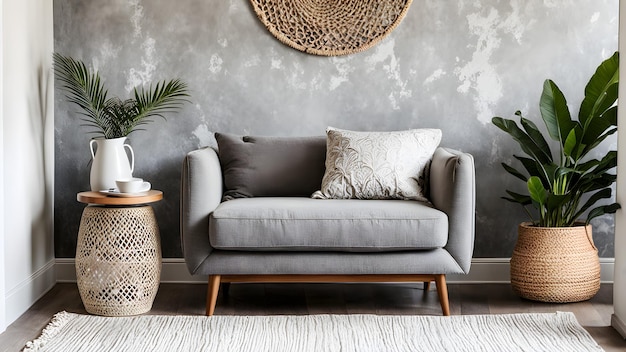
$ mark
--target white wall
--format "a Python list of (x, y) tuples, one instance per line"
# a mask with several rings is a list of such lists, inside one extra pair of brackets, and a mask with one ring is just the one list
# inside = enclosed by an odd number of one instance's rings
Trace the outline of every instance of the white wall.
[[(3, 84), (0, 84), (0, 333), (6, 329), (5, 314), (5, 283), (4, 272), (5, 268), (4, 243), (4, 181), (4, 160), (3, 156), (4, 152), (3, 143), (3, 121), (4, 117), (3, 110)], [(4, 82), (3, 77), (4, 47), (3, 28), (3, 17), (4, 1), (0, 6), (0, 82)]]
[[(618, 125), (621, 126), (618, 138), (618, 162), (617, 201), (622, 205), (622, 209), (616, 213), (615, 224), (615, 256), (614, 279), (614, 313), (612, 317), (612, 324), (626, 339), (626, 133), (620, 131), (626, 124), (626, 109), (618, 109)], [(620, 32), (619, 47), (621, 55), (620, 58), (620, 68), (626, 67), (626, 2), (620, 0)], [(619, 95), (619, 102), (626, 102), (626, 81), (620, 76)]]
[(51, 0), (2, 0), (2, 39), (3, 43), (2, 60), (3, 72), (2, 107), (3, 199), (3, 235), (4, 257), (4, 323), (8, 325), (14, 321), (40, 297), (54, 285), (53, 204), (52, 200), (53, 180), (53, 130), (51, 66), (53, 46), (53, 8)]

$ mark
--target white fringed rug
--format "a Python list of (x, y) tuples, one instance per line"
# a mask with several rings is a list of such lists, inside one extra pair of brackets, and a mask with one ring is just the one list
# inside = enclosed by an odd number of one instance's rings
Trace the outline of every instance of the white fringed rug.
[(454, 316), (450, 317), (430, 316), (325, 315), (295, 316), (143, 316), (110, 318), (61, 312), (56, 314), (37, 340), (28, 343), (24, 351), (90, 352), (95, 351), (255, 351), (456, 351), (603, 351), (578, 322), (573, 313)]

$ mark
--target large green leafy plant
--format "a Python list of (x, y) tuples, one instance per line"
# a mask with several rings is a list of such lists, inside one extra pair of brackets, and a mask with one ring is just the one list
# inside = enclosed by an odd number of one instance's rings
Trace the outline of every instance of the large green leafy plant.
[[(586, 223), (598, 216), (615, 212), (621, 206), (616, 203), (594, 207), (599, 200), (611, 198), (612, 193), (611, 186), (616, 181), (616, 175), (611, 173), (617, 162), (617, 151), (610, 151), (600, 159), (590, 157), (590, 152), (609, 136), (617, 131), (617, 105), (619, 73), (619, 59), (617, 51), (612, 57), (602, 62), (587, 84), (584, 98), (580, 107), (577, 121), (572, 119), (564, 95), (552, 80), (545, 80), (540, 101), (540, 112), (550, 138), (558, 143), (558, 152), (553, 153), (548, 142), (542, 133), (532, 121), (523, 117), (519, 110), (515, 113), (520, 119), (521, 129), (515, 121), (498, 117), (492, 119), (493, 124), (509, 134), (518, 143), (526, 156), (513, 156), (523, 165), (521, 171), (507, 164), (502, 164), (507, 172), (525, 182), (528, 194), (522, 194), (507, 190), (509, 197), (502, 197), (509, 201), (521, 204), (530, 216), (536, 226), (547, 227), (562, 227), (575, 226), (576, 222), (588, 211)], [(527, 206), (534, 207), (538, 212), (538, 220), (533, 217)]]
[(61, 84), (61, 88), (65, 91), (69, 102), (76, 104), (83, 109), (80, 113), (85, 126), (93, 128), (90, 132), (102, 137), (110, 139), (128, 136), (132, 132), (139, 129), (138, 127), (151, 122), (154, 117), (158, 116), (164, 118), (164, 114), (178, 111), (187, 100), (188, 93), (186, 84), (178, 79), (159, 82), (153, 88), (151, 84), (148, 90), (137, 86), (133, 91), (133, 98), (124, 100), (117, 97), (109, 98), (98, 72), (89, 71), (84, 63), (69, 57), (53, 53), (55, 75)]

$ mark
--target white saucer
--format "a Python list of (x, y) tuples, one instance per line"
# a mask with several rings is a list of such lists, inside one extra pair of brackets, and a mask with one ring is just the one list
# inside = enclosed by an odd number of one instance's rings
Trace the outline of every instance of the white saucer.
[(135, 197), (142, 196), (146, 195), (149, 190), (150, 189), (141, 192), (133, 193), (123, 193), (121, 192), (117, 189), (111, 189), (107, 190), (102, 190), (98, 192), (104, 194), (111, 196), (120, 197)]

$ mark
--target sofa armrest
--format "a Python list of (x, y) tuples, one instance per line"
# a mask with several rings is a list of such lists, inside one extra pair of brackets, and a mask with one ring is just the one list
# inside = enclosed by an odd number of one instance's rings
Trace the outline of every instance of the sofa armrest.
[(183, 162), (181, 184), (181, 203), (180, 208), (182, 249), (189, 272), (194, 274), (212, 251), (209, 241), (208, 227), (209, 223), (209, 216), (221, 202), (223, 187), (222, 173), (217, 153), (214, 149), (208, 147), (189, 152)]
[(474, 247), (475, 227), (475, 169), (472, 155), (446, 148), (439, 148), (434, 152), (430, 173), (430, 195), (433, 205), (438, 209), (443, 211), (448, 215), (449, 227), (448, 242), (445, 248), (455, 259), (465, 274), (469, 272)]

